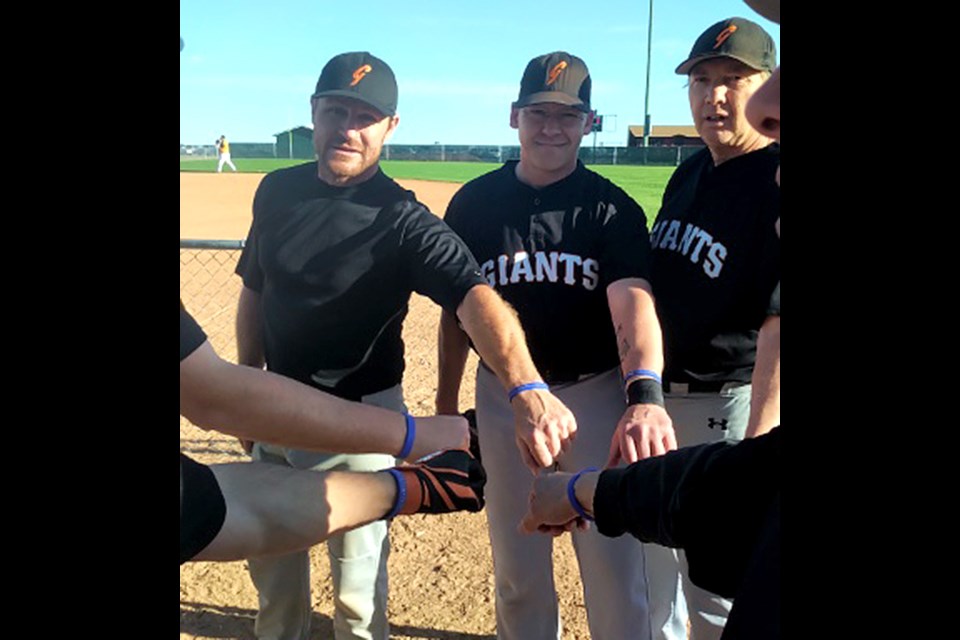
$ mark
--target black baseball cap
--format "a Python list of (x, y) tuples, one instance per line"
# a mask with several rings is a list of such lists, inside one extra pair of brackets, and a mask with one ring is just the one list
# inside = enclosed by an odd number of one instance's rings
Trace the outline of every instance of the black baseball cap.
[(755, 70), (772, 72), (776, 66), (776, 47), (770, 35), (759, 25), (744, 18), (734, 17), (716, 23), (703, 32), (695, 43), (687, 60), (677, 67), (676, 74), (688, 75), (695, 65), (707, 60), (724, 57), (736, 60)]
[(519, 108), (538, 103), (557, 103), (575, 107), (585, 112), (590, 112), (591, 80), (587, 66), (581, 59), (563, 51), (538, 56), (529, 62), (522, 77), (518, 99), (513, 106)]
[(313, 98), (337, 96), (357, 99), (373, 107), (386, 116), (392, 116), (396, 114), (398, 99), (398, 89), (393, 71), (386, 63), (368, 52), (350, 52), (337, 55), (325, 65), (318, 80)]
[(775, 23), (780, 25), (780, 0), (745, 0), (747, 4), (761, 15)]

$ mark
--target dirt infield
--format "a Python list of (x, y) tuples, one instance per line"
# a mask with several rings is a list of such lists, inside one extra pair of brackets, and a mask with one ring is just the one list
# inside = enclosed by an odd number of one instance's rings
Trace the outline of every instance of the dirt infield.
[[(493, 640), (495, 636), (493, 569), (486, 528), (486, 516), (481, 513), (433, 517), (417, 516), (397, 519), (391, 527), (392, 552), (389, 563), (390, 587), (389, 612), (393, 638), (400, 640)], [(231, 563), (192, 563), (180, 568), (180, 640), (204, 639), (253, 638), (253, 621), (258, 601), (243, 562)], [(247, 233), (253, 195), (262, 175), (252, 174), (180, 174), (180, 239), (243, 239)], [(439, 310), (431, 301), (415, 295), (403, 330), (407, 349), (407, 369), (404, 381), (405, 402), (414, 415), (432, 413), (436, 382), (436, 334)], [(586, 640), (588, 636), (582, 591), (568, 536), (555, 544), (555, 573), (564, 625), (564, 640)], [(242, 461), (242, 451), (232, 437), (198, 429), (180, 419), (180, 449), (203, 462)], [(314, 613), (312, 639), (332, 638), (332, 589), (325, 549), (321, 546), (311, 550)], [(232, 316), (238, 278), (228, 278), (230, 284), (188, 296), (194, 274), (185, 267), (181, 251), (181, 296), (192, 311), (206, 303), (219, 318)], [(441, 214), (459, 185), (402, 180), (432, 210)], [(461, 394), (461, 408), (473, 406), (473, 374), (468, 375)], [(213, 343), (228, 358), (231, 336), (221, 335)], [(213, 317), (195, 311), (199, 321), (206, 327)]]

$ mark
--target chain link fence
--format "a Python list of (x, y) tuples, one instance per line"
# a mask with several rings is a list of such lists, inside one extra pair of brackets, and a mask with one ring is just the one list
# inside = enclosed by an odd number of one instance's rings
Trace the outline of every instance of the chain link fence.
[(240, 277), (233, 273), (244, 245), (243, 241), (197, 240), (186, 240), (180, 239), (180, 297), (186, 308), (204, 330), (216, 352), (222, 357), (232, 362), (237, 362), (235, 327), (237, 303), (242, 284)]

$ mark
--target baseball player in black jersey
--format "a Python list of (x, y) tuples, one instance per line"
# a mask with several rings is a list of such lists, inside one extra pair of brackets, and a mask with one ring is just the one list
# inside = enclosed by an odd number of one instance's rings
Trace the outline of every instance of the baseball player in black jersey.
[[(533, 358), (547, 385), (571, 408), (581, 426), (575, 442), (548, 468), (566, 471), (605, 464), (616, 428), (632, 436), (625, 441), (643, 456), (661, 454), (677, 445), (656, 384), (662, 369), (660, 331), (649, 286), (649, 248), (645, 214), (619, 187), (584, 167), (577, 159), (582, 138), (591, 129), (590, 77), (584, 61), (563, 51), (532, 59), (523, 74), (519, 97), (511, 109), (510, 124), (519, 131), (521, 158), (465, 185), (452, 199), (444, 219), (461, 236), (477, 259), (484, 278), (515, 308), (525, 331)], [(482, 353), (477, 377), (476, 412), (482, 457), (490, 475), (487, 510), (496, 576), (497, 634), (503, 640), (559, 637), (559, 618), (552, 568), (552, 545), (549, 539), (518, 534), (517, 526), (527, 507), (527, 491), (533, 478), (525, 466), (539, 468), (515, 442), (509, 396), (503, 394)], [(591, 637), (597, 639), (650, 638), (642, 548), (633, 541), (606, 539), (594, 532), (577, 532), (574, 543), (581, 571)], [(451, 313), (442, 314), (437, 408), (440, 413), (456, 413), (458, 392), (469, 343)], [(625, 404), (624, 381), (654, 384)]]
[[(779, 159), (779, 144), (752, 127), (745, 114), (747, 101), (777, 67), (774, 41), (759, 25), (742, 18), (731, 18), (712, 25), (698, 39), (676, 73), (689, 76), (688, 91), (694, 123), (707, 147), (680, 165), (668, 183), (661, 208), (651, 232), (653, 290), (664, 337), (664, 388), (667, 409), (673, 420), (680, 447), (720, 440), (738, 441), (748, 434), (761, 434), (779, 423), (779, 307), (780, 243), (774, 229), (780, 210), (780, 192), (775, 180)], [(654, 636), (671, 640), (687, 638), (686, 604), (692, 640), (718, 638), (731, 603), (692, 584), (673, 553), (652, 545), (646, 551)], [(679, 576), (686, 601), (677, 602)]]
[[(243, 279), (237, 325), (240, 362), (284, 375), (344, 398), (403, 411), (401, 380), (404, 366), (401, 330), (411, 292), (422, 293), (456, 316), (507, 391), (539, 382), (542, 378), (530, 357), (519, 322), (482, 275), (467, 247), (446, 225), (379, 169), (380, 150), (397, 126), (397, 84), (389, 65), (367, 52), (336, 55), (324, 67), (311, 100), (317, 161), (272, 173), (263, 180), (255, 196), (253, 222), (237, 271)], [(385, 523), (379, 522), (328, 540), (336, 596), (334, 622), (336, 638), (388, 639), (386, 562), (389, 548)], [(308, 555), (302, 553), (249, 564), (262, 600), (255, 630), (261, 638), (306, 638), (311, 616)], [(577, 429), (572, 413), (546, 389), (535, 388), (521, 393), (514, 405), (514, 417), (526, 440), (530, 457), (549, 466)], [(255, 459), (303, 469), (378, 469), (393, 465), (391, 456), (322, 455), (259, 444), (253, 450)]]
[[(631, 534), (644, 541), (686, 549), (692, 579), (705, 588), (733, 597), (733, 606), (720, 640), (779, 640), (783, 635), (780, 615), (782, 594), (780, 504), (783, 437), (782, 426), (734, 445), (733, 441), (698, 445), (634, 463), (627, 468), (579, 474), (554, 474), (537, 478), (523, 526), (526, 531), (541, 531), (554, 534), (580, 526), (595, 516), (598, 529), (606, 535)], [(780, 143), (780, 70), (778, 66), (746, 102), (745, 115), (752, 127), (764, 137)], [(746, 0), (769, 20), (780, 23), (780, 0)], [(756, 174), (754, 188), (765, 192), (770, 176), (766, 171)], [(751, 226), (741, 227), (747, 241), (767, 242), (764, 236), (756, 237)], [(779, 238), (779, 207), (776, 208), (776, 234)], [(777, 284), (775, 308), (779, 314), (779, 288)], [(775, 183), (779, 189), (780, 173), (776, 164)], [(779, 261), (774, 274), (779, 278)]]
[(197, 425), (248, 438), (267, 439), (280, 444), (322, 450), (396, 453), (400, 458), (419, 459), (431, 454), (431, 458), (414, 465), (373, 474), (340, 473), (318, 474), (259, 464), (225, 464), (206, 466), (180, 453), (180, 560), (233, 560), (300, 549), (326, 539), (329, 534), (381, 518), (416, 512), (437, 513), (463, 509), (476, 511), (482, 508), (483, 469), (466, 451), (450, 449), (467, 445), (467, 426), (464, 418), (436, 417), (419, 419), (340, 399), (281, 376), (228, 363), (217, 356), (199, 326), (180, 303), (180, 413)]

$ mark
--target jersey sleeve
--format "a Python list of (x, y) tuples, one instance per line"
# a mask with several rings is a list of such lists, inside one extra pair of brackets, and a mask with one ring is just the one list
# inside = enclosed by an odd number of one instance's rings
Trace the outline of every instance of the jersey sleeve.
[(445, 223), (419, 203), (412, 201), (401, 204), (407, 209), (402, 231), (401, 249), (409, 269), (413, 290), (430, 298), (447, 311), (454, 313), (470, 289), (477, 285), (486, 283), (472, 254), (461, 238)]
[(604, 287), (622, 278), (637, 278), (650, 279), (650, 243), (646, 217), (642, 208), (626, 193), (615, 187), (608, 207), (604, 230), (603, 283)]
[(461, 231), (462, 215), (461, 216), (462, 208), (460, 205), (461, 199), (461, 195), (465, 187), (461, 187), (453, 196), (449, 202), (443, 218), (444, 222), (460, 236)]
[(180, 305), (180, 360), (181, 362), (203, 344), (206, 340), (206, 336), (200, 327), (185, 309), (181, 300)]
[(780, 285), (779, 280), (771, 298), (769, 307), (767, 312), (769, 316), (780, 316)]
[(264, 277), (260, 265), (258, 250), (258, 220), (262, 219), (265, 204), (268, 199), (269, 186), (269, 176), (266, 176), (258, 188), (253, 202), (253, 219), (242, 251), (235, 270), (236, 274), (240, 276), (245, 287), (257, 292), (262, 291)]

